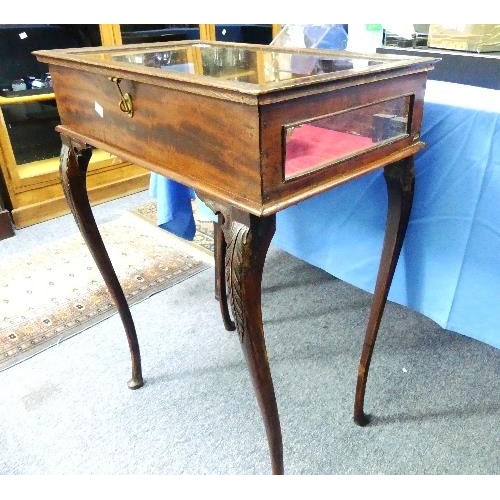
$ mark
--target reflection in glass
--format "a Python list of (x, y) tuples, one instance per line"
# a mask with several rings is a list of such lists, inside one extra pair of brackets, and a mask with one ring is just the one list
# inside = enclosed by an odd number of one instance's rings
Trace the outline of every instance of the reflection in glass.
[(285, 126), (285, 156), (284, 175), (285, 179), (294, 177), (323, 167), (390, 141), (407, 136), (408, 120), (410, 98), (407, 96), (358, 108), (320, 119), (297, 125)]
[(175, 47), (171, 50), (153, 51), (144, 51), (118, 55), (106, 54), (97, 57), (131, 64), (163, 69), (163, 70), (203, 75), (224, 79), (258, 84), (324, 74), (364, 70), (374, 65), (384, 64), (381, 60), (349, 54), (341, 55), (317, 55), (302, 53), (294, 53), (277, 50), (261, 50), (257, 48), (227, 47), (202, 43)]

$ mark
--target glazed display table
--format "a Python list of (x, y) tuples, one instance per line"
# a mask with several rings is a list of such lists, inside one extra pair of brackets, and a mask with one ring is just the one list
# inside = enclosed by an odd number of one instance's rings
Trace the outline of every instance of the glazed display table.
[[(87, 166), (94, 146), (194, 188), (219, 217), (215, 236), (217, 288), (225, 326), (238, 332), (267, 432), (273, 473), (283, 473), (283, 453), (280, 423), (265, 343), (261, 311), (261, 280), (266, 253), (274, 233), (276, 212), (383, 167), (388, 190), (388, 213), (385, 240), (358, 373), (354, 417), (359, 425), (367, 424), (363, 403), (369, 364), (391, 281), (405, 234), (413, 197), (413, 156), (425, 145), (419, 140), (426, 78), (435, 61), (428, 58), (408, 58), (250, 45), (190, 41), (120, 47), (39, 51), (34, 54), (49, 66), (62, 124), (57, 129), (62, 135), (61, 174), (66, 196), (81, 230), (119, 309), (130, 345), (132, 360), (131, 389), (143, 385), (138, 341), (128, 306), (94, 221), (85, 186)], [(227, 309), (226, 283), (234, 324)]]

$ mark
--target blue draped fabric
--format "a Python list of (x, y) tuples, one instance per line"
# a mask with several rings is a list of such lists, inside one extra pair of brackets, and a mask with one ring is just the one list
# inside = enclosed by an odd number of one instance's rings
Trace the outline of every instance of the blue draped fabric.
[[(427, 316), (445, 328), (500, 348), (500, 209), (500, 91), (429, 80), (426, 92), (422, 136), (428, 147), (415, 157), (416, 187), (414, 203), (405, 241), (388, 298)], [(387, 209), (387, 194), (382, 172), (377, 171), (277, 213), (277, 229), (272, 244), (368, 292), (373, 292), (382, 247)], [(158, 198), (159, 203), (181, 207), (177, 215), (181, 220), (191, 216), (191, 205), (177, 199), (167, 200)], [(184, 193), (163, 189), (166, 197), (190, 196)], [(161, 184), (168, 185), (172, 182), (162, 178)]]
[(175, 181), (170, 180), (153, 172), (151, 175), (149, 193), (157, 202), (157, 222), (158, 226), (186, 239), (191, 240), (195, 237), (196, 228), (192, 210), (191, 201), (196, 198), (194, 190)]

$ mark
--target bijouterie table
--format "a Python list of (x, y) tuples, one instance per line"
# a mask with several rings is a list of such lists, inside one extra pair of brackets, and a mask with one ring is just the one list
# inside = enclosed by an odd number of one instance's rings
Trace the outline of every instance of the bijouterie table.
[[(451, 83), (429, 80), (425, 94), (422, 139), (428, 146), (416, 155), (415, 164), (416, 180), (415, 197), (405, 240), (388, 298), (421, 313), (434, 320), (442, 327), (500, 348), (500, 171), (500, 91)], [(351, 284), (373, 293), (385, 225), (386, 190), (381, 172), (375, 172), (277, 213), (277, 227), (273, 244)], [(176, 209), (182, 199), (189, 200), (190, 191), (159, 176), (152, 176), (151, 192), (157, 194), (161, 221), (179, 225), (175, 230), (182, 234), (190, 214)]]
[[(86, 190), (87, 170), (94, 146), (191, 187), (218, 216), (215, 232), (216, 288), (225, 328), (237, 331), (261, 411), (267, 435), (273, 473), (284, 473), (281, 427), (264, 337), (261, 310), (261, 279), (267, 251), (275, 232), (277, 212), (375, 171), (382, 171), (387, 185), (388, 209), (384, 247), (377, 255), (373, 276), (378, 275), (358, 372), (353, 419), (361, 426), (369, 422), (363, 409), (365, 389), (371, 357), (395, 267), (405, 235), (414, 192), (414, 155), (424, 147), (420, 134), (426, 79), (436, 60), (428, 58), (399, 58), (391, 56), (212, 42), (189, 41), (105, 48), (67, 49), (35, 52), (40, 61), (48, 63), (61, 121), (61, 178), (66, 197), (81, 231), (116, 304), (126, 332), (132, 360), (132, 378), (128, 386), (135, 390), (143, 384), (138, 338), (128, 306), (93, 217)], [(325, 229), (314, 237), (320, 241)], [(380, 214), (385, 218), (387, 210), (384, 206)]]

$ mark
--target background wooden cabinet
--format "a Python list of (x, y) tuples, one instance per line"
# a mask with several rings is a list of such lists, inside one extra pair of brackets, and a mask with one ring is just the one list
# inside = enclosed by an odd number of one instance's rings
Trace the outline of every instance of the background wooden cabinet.
[[(12, 91), (11, 82), (15, 79), (32, 76), (42, 79), (48, 69), (36, 61), (30, 51), (42, 48), (61, 48), (65, 46), (88, 46), (115, 43), (113, 36), (120, 33), (114, 25), (1, 25), (0, 30), (0, 54), (4, 63), (0, 72), (0, 165), (4, 187), (4, 205), (11, 214), (15, 227), (20, 228), (68, 213), (68, 207), (61, 187), (59, 173), (59, 160), (60, 140), (54, 128), (59, 121), (54, 95), (49, 88)], [(96, 151), (90, 169), (88, 183), (91, 202), (98, 203), (146, 189), (149, 182), (149, 173), (140, 167), (131, 164), (102, 151)]]

